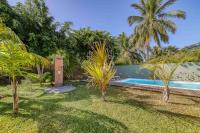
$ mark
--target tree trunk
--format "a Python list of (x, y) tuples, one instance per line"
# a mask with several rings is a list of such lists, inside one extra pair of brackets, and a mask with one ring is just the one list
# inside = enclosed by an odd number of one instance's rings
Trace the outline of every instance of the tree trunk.
[(38, 65), (36, 66), (37, 68), (38, 76), (40, 83), (41, 86), (42, 84), (41, 85), (42, 80), (41, 82), (44, 70), (44, 66), (42, 65), (43, 66)]
[(14, 76), (11, 82), (13, 95), (13, 113), (16, 114), (18, 113), (18, 101), (17, 88), (17, 81), (15, 77)]
[(146, 49), (146, 59), (144, 60), (148, 61), (150, 58), (150, 48), (149, 43)]
[(170, 91), (168, 86), (164, 88), (163, 95), (163, 100), (164, 102), (168, 102), (169, 98)]
[(105, 101), (106, 101), (106, 91), (104, 90), (102, 90), (102, 100)]

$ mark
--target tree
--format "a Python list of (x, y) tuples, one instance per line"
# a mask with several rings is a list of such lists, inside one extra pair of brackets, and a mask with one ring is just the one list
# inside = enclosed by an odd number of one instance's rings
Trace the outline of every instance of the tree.
[(163, 100), (164, 102), (168, 102), (169, 98), (170, 90), (169, 86), (170, 82), (172, 79), (174, 73), (180, 64), (180, 63), (169, 64), (162, 62), (164, 63), (154, 64), (147, 64), (143, 65), (143, 67), (152, 72), (154, 79), (155, 79), (159, 78), (162, 82), (164, 86), (163, 91)]
[(134, 39), (133, 43), (135, 43), (139, 46), (147, 49), (147, 58), (149, 58), (149, 50), (150, 46), (151, 38), (156, 42), (157, 46), (161, 47), (161, 41), (165, 43), (168, 43), (169, 39), (168, 32), (175, 33), (176, 31), (176, 24), (169, 18), (176, 18), (185, 19), (186, 16), (184, 11), (180, 10), (177, 10), (165, 11), (169, 6), (173, 5), (176, 1), (177, 0), (166, 0), (168, 1), (162, 0), (141, 0), (139, 1), (141, 2), (132, 4), (131, 6), (139, 12), (139, 15), (129, 16), (128, 18), (128, 22), (131, 26), (134, 24), (136, 25), (134, 31)]
[(82, 65), (83, 68), (90, 77), (91, 75), (90, 84), (94, 86), (98, 86), (102, 93), (102, 97), (105, 102), (105, 97), (107, 90), (109, 82), (114, 76), (116, 71), (113, 69), (113, 65), (112, 61), (109, 61), (108, 58), (108, 54), (106, 50), (106, 46), (105, 44), (101, 44), (97, 43), (92, 53), (87, 60), (84, 61)]
[(32, 53), (27, 52), (25, 45), (23, 44), (19, 38), (15, 34), (12, 30), (6, 27), (1, 23), (0, 24), (0, 69), (1, 75), (5, 75), (10, 77), (13, 95), (13, 113), (16, 114), (18, 113), (18, 105), (17, 82), (17, 76), (32, 76), (34, 75), (28, 72), (28, 71), (31, 67), (36, 65), (36, 64), (40, 63), (44, 65), (48, 64), (48, 61), (42, 57)]
[(23, 19), (23, 29), (24, 27), (23, 33), (25, 37), (22, 41), (26, 44), (28, 45), (30, 53), (31, 52), (33, 52), (44, 57), (46, 57), (50, 55), (50, 53), (54, 52), (56, 48), (56, 35), (55, 33), (56, 29), (56, 25), (54, 25), (52, 16), (49, 16), (49, 13), (48, 8), (45, 3), (44, 0), (26, 0), (25, 4), (19, 3), (14, 7), (14, 11)]
[[(46, 5), (44, 0), (26, 0), (25, 4), (19, 3), (17, 5), (14, 9), (14, 10), (17, 14), (23, 18), (23, 26), (24, 28), (23, 33), (25, 37), (22, 41), (26, 44), (28, 45), (29, 51), (37, 54), (44, 57), (47, 57), (51, 55), (60, 49), (64, 49), (68, 48), (67, 45), (67, 40), (66, 33), (68, 33), (71, 29), (70, 30), (72, 23), (70, 22), (65, 22), (63, 26), (59, 26), (61, 25), (53, 22), (53, 17), (49, 15), (48, 7)], [(37, 70), (39, 79), (42, 79), (42, 76), (44, 72), (44, 67), (41, 63), (36, 66)]]
[(157, 78), (161, 80), (162, 81), (164, 86), (165, 86), (163, 90), (163, 101), (168, 102), (169, 98), (170, 91), (169, 84), (171, 79), (172, 81), (173, 75), (176, 70), (180, 65), (181, 64), (185, 62), (196, 62), (200, 61), (200, 50), (198, 49), (196, 50), (191, 50), (187, 51), (183, 50), (179, 51), (175, 54), (170, 55), (168, 54), (160, 56), (156, 58), (154, 58), (150, 60), (145, 64), (141, 65), (148, 70), (152, 72), (153, 76), (153, 79), (157, 79)]
[(8, 3), (7, 0), (1, 0), (0, 3), (0, 18), (3, 23), (7, 26), (11, 28), (15, 33), (17, 33), (20, 38), (23, 38), (23, 34), (20, 33), (24, 30), (23, 29), (22, 23), (23, 23), (21, 18), (12, 8)]
[(115, 60), (117, 57), (119, 53), (119, 48), (118, 50), (117, 44), (115, 38), (111, 36), (109, 32), (97, 30), (92, 30), (89, 28), (81, 28), (83, 29), (73, 31), (69, 36), (69, 43), (72, 48), (77, 56), (80, 60), (81, 61), (85, 60), (93, 50), (94, 45), (95, 43), (99, 43), (101, 44), (106, 43), (106, 49), (108, 53), (108, 58), (112, 58)]
[(143, 60), (143, 58), (141, 54), (141, 51), (135, 47), (135, 46), (130, 43), (130, 39), (128, 38), (124, 32), (121, 32), (123, 33), (119, 35), (118, 39), (120, 47), (120, 55), (118, 59), (117, 59), (115, 63), (120, 64), (137, 64), (142, 62)]
[(174, 46), (170, 46), (162, 48), (156, 46), (152, 48), (151, 51), (151, 58), (158, 58), (159, 56), (163, 56), (168, 55), (168, 56), (176, 54), (179, 50), (177, 50), (179, 49)]
[(152, 63), (152, 64), (160, 62), (163, 62), (163, 60), (166, 62), (171, 63), (175, 63), (180, 62), (180, 60), (183, 62), (199, 62), (200, 60), (200, 49), (196, 49), (192, 50), (183, 49), (181, 50), (180, 50), (174, 54), (172, 54), (162, 55), (156, 58), (153, 58), (148, 61), (148, 63)]

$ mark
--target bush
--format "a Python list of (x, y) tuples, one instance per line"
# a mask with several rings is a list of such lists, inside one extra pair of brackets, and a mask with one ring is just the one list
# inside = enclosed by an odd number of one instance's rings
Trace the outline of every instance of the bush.
[(52, 82), (53, 78), (51, 73), (49, 72), (45, 72), (42, 76), (42, 77), (40, 82), (43, 83), (47, 83)]

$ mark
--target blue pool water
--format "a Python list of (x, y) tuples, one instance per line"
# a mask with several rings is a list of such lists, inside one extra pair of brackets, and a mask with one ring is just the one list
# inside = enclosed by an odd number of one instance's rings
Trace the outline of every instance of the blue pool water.
[[(143, 79), (139, 79), (130, 78), (126, 79), (123, 80), (117, 81), (118, 82), (126, 83), (136, 85), (140, 85), (155, 86), (164, 86), (162, 82), (163, 81), (157, 80), (153, 80)], [(177, 81), (170, 81), (170, 85), (169, 83), (170, 88), (184, 89), (193, 90), (199, 90), (200, 92), (200, 82), (193, 82)]]

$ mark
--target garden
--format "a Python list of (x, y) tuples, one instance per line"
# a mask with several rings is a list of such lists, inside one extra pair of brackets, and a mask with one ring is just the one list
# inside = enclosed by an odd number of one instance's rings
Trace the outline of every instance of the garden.
[[(174, 19), (186, 19), (186, 12), (178, 9), (172, 10), (166, 10), (167, 7), (176, 4), (176, 0), (141, 0), (137, 3), (133, 3), (132, 6), (139, 14), (127, 17), (128, 24), (134, 29), (132, 35), (127, 35), (124, 31), (116, 37), (104, 30), (94, 30), (89, 27), (85, 27), (78, 29), (73, 29), (73, 22), (69, 21), (61, 23), (54, 20), (53, 16), (50, 15), (48, 7), (44, 0), (27, 0), (23, 3), (18, 3), (14, 6), (9, 5), (7, 0), (0, 1), (0, 133), (30, 132), (31, 133), (39, 132), (46, 133), (62, 133), (66, 132), (73, 133), (126, 133), (131, 132), (153, 133), (157, 132), (168, 133), (198, 133), (200, 130), (200, 82), (199, 75), (200, 49), (196, 48), (178, 48), (172, 45), (164, 47), (160, 44), (169, 42), (169, 34), (175, 34), (177, 28)], [(73, 88), (65, 92), (57, 90), (60, 87), (69, 87)], [(60, 66), (56, 66), (56, 60), (59, 56), (60, 62)], [(183, 75), (183, 69), (188, 75)], [(128, 71), (127, 66), (132, 69)], [(157, 44), (152, 47), (152, 43)], [(119, 68), (124, 69), (121, 72)]]
[(101, 99), (101, 95), (98, 89), (88, 89), (85, 83), (72, 81), (72, 84), (78, 88), (76, 90), (69, 93), (57, 94), (44, 94), (43, 88), (38, 84), (32, 84), (32, 85), (25, 83), (20, 86), (19, 92), (20, 98), (19, 109), (19, 113), (17, 117), (13, 117), (12, 112), (12, 100), (11, 91), (8, 86), (1, 87), (1, 95), (2, 93), (7, 96), (0, 101), (1, 114), (0, 119), (0, 132), (78, 132), (91, 132), (110, 133), (117, 132), (121, 133), (130, 132), (147, 132), (151, 133), (158, 132), (167, 132), (198, 133), (200, 129), (200, 114), (199, 110), (200, 104), (200, 98), (189, 97), (174, 95), (171, 96), (169, 103), (165, 104), (160, 101), (161, 94), (147, 91), (131, 90), (124, 88), (111, 87), (108, 92), (107, 101), (103, 102)]

